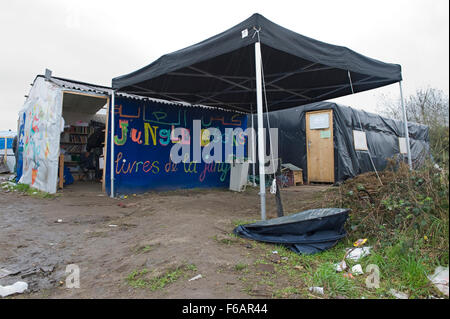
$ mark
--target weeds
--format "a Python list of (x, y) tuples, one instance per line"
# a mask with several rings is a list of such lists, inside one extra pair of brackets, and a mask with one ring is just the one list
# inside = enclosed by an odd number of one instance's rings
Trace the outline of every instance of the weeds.
[(434, 268), (439, 265), (448, 266), (449, 258), (449, 228), (448, 169), (439, 169), (428, 163), (421, 169), (412, 171), (403, 163), (397, 164), (391, 161), (386, 170), (379, 173), (383, 186), (378, 181), (375, 173), (367, 173), (345, 182), (340, 186), (338, 192), (327, 194), (328, 198), (323, 205), (328, 206), (346, 207), (352, 209), (347, 227), (350, 239), (367, 238), (375, 246), (368, 262), (379, 266), (381, 273), (381, 287), (376, 293), (380, 295), (392, 288), (409, 293), (411, 298), (425, 298), (434, 293), (434, 289), (427, 278), (427, 274), (433, 273)]
[(39, 190), (29, 186), (28, 184), (23, 184), (19, 183), (19, 184), (12, 182), (4, 182), (1, 184), (1, 188), (7, 191), (19, 192), (20, 193), (39, 198), (54, 198), (55, 196), (56, 195), (52, 194), (46, 192), (43, 192)]
[(126, 278), (127, 283), (134, 288), (146, 288), (152, 291), (160, 290), (164, 288), (168, 285), (176, 281), (181, 277), (187, 275), (187, 272), (193, 272), (197, 270), (196, 266), (192, 264), (188, 264), (175, 267), (167, 270), (160, 274), (156, 273), (155, 271), (151, 272), (147, 269), (137, 270), (132, 271)]

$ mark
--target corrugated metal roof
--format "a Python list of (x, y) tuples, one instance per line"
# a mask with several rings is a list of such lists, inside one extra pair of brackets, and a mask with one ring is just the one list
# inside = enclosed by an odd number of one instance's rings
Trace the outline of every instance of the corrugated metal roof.
[[(79, 81), (73, 80), (57, 77), (51, 77), (52, 82), (61, 87), (72, 90), (79, 91), (87, 93), (91, 93), (111, 96), (113, 91), (112, 87), (103, 86)], [(177, 101), (172, 101), (148, 97), (125, 93), (119, 92), (115, 92), (116, 96), (119, 96), (131, 99), (139, 100), (144, 101), (150, 101), (163, 104), (184, 106), (185, 107), (198, 107), (208, 109), (218, 109), (218, 107), (212, 107), (199, 104), (193, 105), (189, 103), (185, 102)], [(219, 107), (220, 110), (230, 112), (237, 113), (241, 112), (231, 111), (229, 109), (221, 108)], [(45, 78), (45, 75), (40, 75), (36, 76)]]

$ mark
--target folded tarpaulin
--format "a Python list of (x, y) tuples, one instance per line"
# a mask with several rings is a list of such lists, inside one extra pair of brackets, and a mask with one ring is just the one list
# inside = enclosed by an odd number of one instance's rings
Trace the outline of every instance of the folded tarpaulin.
[(323, 251), (332, 247), (341, 239), (347, 235), (344, 226), (347, 219), (350, 209), (338, 208), (323, 208), (321, 209), (312, 209), (291, 215), (239, 226), (235, 228), (233, 232), (238, 236), (268, 243), (281, 244), (299, 254), (313, 254)]

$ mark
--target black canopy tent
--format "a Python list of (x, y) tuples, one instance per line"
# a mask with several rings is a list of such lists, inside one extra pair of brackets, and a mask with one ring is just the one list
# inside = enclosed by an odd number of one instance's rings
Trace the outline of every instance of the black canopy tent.
[[(361, 55), (345, 47), (327, 44), (301, 35), (275, 24), (259, 14), (254, 15), (228, 30), (192, 46), (163, 56), (149, 65), (129, 74), (114, 78), (112, 82), (113, 89), (128, 93), (205, 105), (253, 113), (256, 104), (258, 119), (258, 130), (262, 130), (263, 97), (262, 90), (264, 85), (267, 111), (274, 111), (360, 92), (402, 81), (400, 65), (381, 62)], [(261, 205), (262, 219), (265, 219), (264, 167), (260, 164)], [(264, 155), (263, 134), (258, 133), (258, 151), (259, 163), (263, 162)], [(405, 134), (408, 140), (407, 126), (405, 126)]]

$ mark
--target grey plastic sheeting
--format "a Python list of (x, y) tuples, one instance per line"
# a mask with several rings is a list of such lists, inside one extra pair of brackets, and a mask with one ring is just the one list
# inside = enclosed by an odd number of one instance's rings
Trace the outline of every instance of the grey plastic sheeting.
[(296, 214), (239, 226), (234, 229), (235, 234), (242, 237), (264, 242), (283, 245), (295, 252), (301, 254), (311, 254), (318, 253), (332, 247), (341, 239), (347, 235), (344, 226), (348, 217), (349, 209), (337, 208), (323, 208), (321, 209), (313, 209), (301, 212)]
[[(406, 154), (400, 154), (398, 137), (404, 137), (404, 126), (402, 121), (385, 118), (381, 116), (334, 103), (325, 101), (302, 106), (286, 110), (278, 111), (269, 113), (270, 128), (278, 128), (278, 155), (284, 163), (291, 163), (303, 169), (303, 178), (307, 180), (306, 122), (305, 117), (306, 112), (332, 109), (333, 113), (335, 180), (337, 182), (356, 176), (362, 173), (374, 170), (370, 160), (369, 153), (377, 170), (381, 170), (386, 167), (387, 159), (398, 157), (402, 160), (406, 161)], [(429, 130), (427, 126), (414, 123), (408, 123), (412, 160), (415, 168), (421, 165), (429, 154)], [(367, 144), (369, 151), (355, 151), (353, 137), (353, 130), (362, 130), (366, 133)], [(269, 148), (269, 136), (267, 132), (266, 147)], [(264, 127), (267, 127), (267, 118), (264, 114)], [(255, 128), (257, 127), (256, 115), (254, 118)]]

